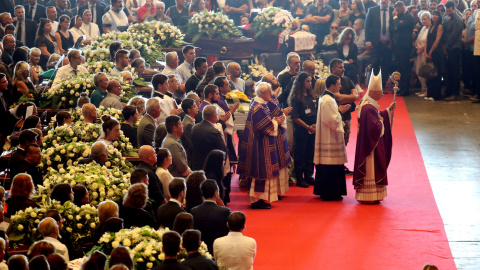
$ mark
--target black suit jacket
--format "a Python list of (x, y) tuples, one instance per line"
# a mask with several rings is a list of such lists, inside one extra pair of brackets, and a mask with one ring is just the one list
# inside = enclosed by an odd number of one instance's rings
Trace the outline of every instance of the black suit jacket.
[[(365, 42), (371, 42), (374, 48), (380, 43), (381, 25), (381, 6), (375, 6), (368, 9), (365, 21)], [(394, 9), (393, 7), (389, 7), (389, 32), (391, 38), (393, 29), (393, 18), (392, 13)]]
[[(35, 41), (36, 35), (33, 33), (36, 33), (37, 29), (37, 23), (34, 21), (30, 20), (26, 18), (24, 21), (25, 25), (25, 35), (26, 43), (25, 45), (30, 48), (35, 47)], [(18, 21), (16, 21), (15, 24), (14, 24), (18, 32)], [(21, 37), (17, 36), (17, 39), (21, 40)]]
[(415, 20), (410, 12), (406, 11), (406, 13), (400, 15), (395, 19), (393, 21), (393, 30), (394, 28), (393, 37), (393, 42), (394, 50), (409, 50), (412, 46), (412, 35), (413, 29), (415, 25)]
[(26, 154), (25, 150), (18, 148), (12, 154), (9, 161), (10, 173), (11, 178), (12, 180), (14, 176), (18, 174), (18, 172), (19, 164), (25, 159), (26, 155)]
[(151, 270), (191, 270), (191, 268), (185, 265), (180, 264), (177, 260), (171, 259), (166, 259), (168, 260), (164, 260), (162, 264), (158, 265)]
[(25, 9), (25, 18), (31, 20), (36, 21), (34, 22), (39, 23), (41, 18), (47, 18), (46, 13), (46, 7), (37, 3), (37, 4), (34, 17), (32, 18), (30, 7), (30, 5), (28, 4), (23, 5)]
[(10, 0), (0, 0), (0, 6), (2, 11), (0, 13), (3, 12), (9, 12), (13, 17), (14, 11), (14, 6)]
[(157, 208), (162, 204), (164, 200), (163, 187), (161, 182), (155, 172), (155, 167), (148, 164), (142, 161), (141, 161), (138, 167), (146, 170), (148, 174), (149, 180), (149, 185), (148, 189), (149, 193), (149, 199), (153, 200), (152, 204), (153, 212), (155, 213), (157, 212)]
[(191, 209), (191, 213), (194, 218), (194, 223), (195, 229), (200, 230), (202, 235), (202, 239), (206, 244), (210, 253), (213, 254), (213, 243), (215, 239), (228, 235), (229, 230), (227, 226), (228, 217), (232, 211), (229, 208), (217, 205), (216, 203), (210, 201), (206, 201), (202, 203), (202, 204)]
[(206, 120), (204, 120), (199, 123), (193, 126), (191, 135), (192, 139), (193, 147), (193, 170), (202, 170), (204, 162), (207, 156), (212, 150), (217, 149), (223, 151), (227, 154), (227, 149), (223, 139), (223, 135), (209, 122)]
[[(22, 160), (18, 166), (17, 173), (27, 173), (31, 175), (32, 177), (33, 182), (35, 186), (39, 185), (43, 185), (43, 175), (42, 173), (36, 165), (32, 164), (31, 164), (25, 160)], [(12, 174), (11, 177), (13, 176)]]
[(216, 263), (212, 260), (205, 257), (198, 252), (194, 253), (188, 254), (186, 259), (182, 262), (180, 263), (183, 265), (188, 266), (194, 270), (217, 270), (219, 269)]
[(179, 206), (176, 202), (172, 202), (170, 201), (165, 204), (161, 206), (157, 209), (156, 215), (158, 224), (164, 228), (168, 227), (171, 231), (173, 228), (173, 224), (176, 217), (179, 213), (186, 212), (186, 211)]
[(119, 217), (123, 219), (124, 221), (124, 228), (129, 228), (133, 226), (138, 227), (149, 226), (153, 227), (154, 226), (154, 222), (152, 218), (148, 213), (148, 212), (143, 209), (139, 208), (131, 208), (123, 206), (120, 209), (119, 213)]

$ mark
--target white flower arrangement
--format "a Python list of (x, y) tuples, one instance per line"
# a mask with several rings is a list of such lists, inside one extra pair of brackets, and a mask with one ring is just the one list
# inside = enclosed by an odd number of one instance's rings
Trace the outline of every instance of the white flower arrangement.
[(317, 76), (325, 79), (331, 74), (329, 66), (324, 64), (323, 62), (324, 61), (319, 58), (318, 59), (314, 59), (312, 60), (314, 63), (316, 68), (316, 72), (315, 70)]
[(98, 209), (88, 204), (79, 207), (68, 201), (62, 205), (57, 201), (51, 201), (47, 199), (40, 204), (38, 208), (29, 207), (23, 211), (19, 211), (11, 216), (12, 224), (12, 229), (9, 235), (9, 239), (11, 242), (26, 241), (31, 243), (42, 238), (42, 236), (37, 229), (39, 222), (45, 217), (45, 213), (50, 209), (54, 209), (58, 210), (62, 217), (62, 235), (68, 235), (74, 244), (76, 243), (75, 247), (80, 249), (83, 247), (82, 243), (89, 242), (93, 237), (95, 229), (99, 226)]
[(106, 61), (109, 59), (99, 59), (91, 57), (89, 57), (87, 61), (83, 66), (87, 69), (90, 74), (95, 74), (99, 72), (103, 72), (107, 74), (108, 75), (113, 70), (114, 66), (115, 66), (113, 62)]
[[(105, 200), (120, 201), (130, 185), (130, 173), (123, 173), (118, 167), (112, 166), (108, 167), (99, 165), (94, 162), (86, 165), (71, 166), (64, 169), (63, 168), (58, 170), (52, 169), (44, 176), (44, 184), (38, 186), (38, 190), (39, 196), (34, 200), (41, 201), (47, 201), (51, 190), (57, 183), (67, 183), (73, 186), (77, 184), (81, 184), (85, 186), (89, 192), (90, 200), (90, 205), (96, 206), (101, 202)], [(84, 226), (94, 226), (89, 223), (85, 223)]]
[[(162, 54), (160, 45), (156, 43), (152, 36), (147, 37), (146, 35), (129, 32), (120, 32), (115, 31), (103, 34), (94, 41), (88, 46), (84, 47), (83, 51), (89, 52), (88, 51), (98, 52), (96, 51), (103, 48), (104, 55), (107, 49), (109, 55), (105, 55), (106, 62), (111, 57), (108, 49), (111, 43), (115, 41), (121, 41), (123, 48), (128, 50), (133, 49), (139, 50), (143, 58), (150, 64), (155, 64), (157, 59), (159, 59), (160, 55)], [(97, 55), (100, 57), (103, 54), (101, 53)], [(104, 59), (100, 59), (100, 61), (104, 61)]]
[[(90, 46), (89, 49), (84, 49), (84, 51), (86, 62), (91, 63), (106, 61), (109, 61), (110, 55), (109, 50), (110, 49), (101, 47), (101, 48), (92, 49)], [(88, 71), (91, 73), (93, 72)]]
[[(63, 144), (55, 144), (49, 148), (45, 148), (42, 152), (42, 157), (41, 162), (38, 166), (48, 171), (57, 170), (63, 170), (70, 166), (77, 166), (80, 159), (88, 157), (91, 152), (91, 143), (74, 142)], [(128, 172), (133, 171), (132, 164), (125, 159), (120, 151), (112, 146), (108, 145), (108, 157), (105, 166), (110, 169), (117, 168), (123, 171)]]
[[(44, 149), (49, 148), (58, 144), (63, 144), (73, 142), (77, 142), (88, 143), (97, 141), (100, 136), (102, 132), (101, 125), (82, 122), (76, 122), (75, 124), (59, 126), (49, 130), (47, 135), (44, 137), (42, 147)], [(116, 141), (112, 145), (122, 153), (126, 153), (132, 151), (133, 147), (128, 138), (120, 130), (120, 134)]]
[(76, 106), (77, 101), (80, 96), (80, 93), (85, 92), (90, 95), (95, 89), (95, 86), (93, 82), (93, 75), (84, 74), (80, 74), (80, 75), (61, 80), (58, 84), (48, 90), (46, 93), (42, 94), (42, 98), (39, 106), (40, 108), (51, 107), (55, 109), (72, 107)]
[[(107, 253), (120, 244), (128, 248), (133, 259), (136, 269), (150, 269), (159, 264), (165, 259), (165, 255), (162, 251), (162, 245), (161, 241), (164, 233), (170, 231), (168, 228), (160, 228), (159, 230), (155, 230), (147, 226), (140, 228), (125, 229), (115, 233), (106, 233), (99, 239), (99, 246), (93, 248), (98, 249)], [(206, 244), (202, 242), (199, 251), (200, 253), (208, 258), (213, 259), (213, 257), (208, 253)], [(187, 255), (186, 250), (182, 249), (178, 256), (178, 260), (181, 261), (185, 259)]]
[(203, 37), (207, 37), (211, 39), (216, 38), (228, 39), (232, 36), (241, 36), (241, 34), (237, 27), (234, 24), (233, 20), (228, 18), (228, 16), (218, 12), (217, 13), (210, 11), (205, 11), (200, 13), (195, 14), (188, 22), (187, 28), (188, 26), (187, 34), (192, 35), (193, 37), (193, 42), (196, 42), (199, 38)]
[(153, 38), (154, 41), (162, 47), (181, 47), (184, 43), (184, 34), (181, 33), (180, 29), (173, 25), (172, 24), (158, 21), (152, 21), (136, 24), (132, 24), (128, 29), (129, 32), (141, 35), (145, 37), (143, 41), (147, 38), (149, 39)]
[(252, 24), (252, 26), (255, 32), (255, 38), (263, 36), (267, 33), (279, 34), (288, 27), (290, 26), (293, 21), (293, 18), (290, 12), (277, 7), (269, 7), (261, 10), (255, 18)]
[[(101, 123), (100, 117), (105, 114), (108, 114), (114, 117), (121, 123), (125, 121), (125, 119), (123, 115), (121, 110), (119, 110), (112, 108), (104, 108), (103, 106), (99, 106), (99, 108), (97, 108), (97, 118), (98, 116), (96, 123)], [(76, 122), (83, 121), (84, 119), (80, 108), (73, 108), (69, 110), (72, 120), (72, 122)], [(138, 121), (133, 125), (137, 128), (140, 121), (142, 119), (139, 117)]]
[(248, 66), (249, 73), (243, 73), (242, 76), (243, 77), (245, 81), (250, 80), (252, 80), (256, 82), (258, 81), (264, 76), (268, 74), (273, 74), (273, 70), (268, 70), (262, 65), (253, 63)]

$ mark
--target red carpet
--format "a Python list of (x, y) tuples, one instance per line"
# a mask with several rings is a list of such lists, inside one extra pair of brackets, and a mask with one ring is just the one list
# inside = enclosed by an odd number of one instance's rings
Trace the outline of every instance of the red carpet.
[[(282, 201), (274, 202), (271, 210), (250, 210), (246, 197), (246, 190), (238, 188), (236, 180), (232, 184), (232, 202), (228, 205), (233, 211), (237, 210), (244, 211), (247, 216), (247, 226), (244, 234), (257, 240), (257, 256), (254, 263), (254, 269), (366, 269), (370, 270), (379, 269), (421, 269), (425, 263), (435, 264), (441, 270), (456, 269), (444, 228), (443, 223), (435, 202), (421, 154), (403, 98), (398, 99), (393, 129), (393, 156), (388, 172), (389, 177), (388, 196), (380, 205), (359, 205), (355, 199), (351, 176), (347, 176), (348, 195), (340, 202), (323, 202), (313, 195), (313, 187), (305, 189), (292, 186)], [(352, 132), (347, 150), (349, 159), (348, 168), (353, 169), (357, 124), (355, 112), (352, 122)], [(393, 95), (385, 95), (380, 104), (383, 109), (387, 107), (393, 99)]]

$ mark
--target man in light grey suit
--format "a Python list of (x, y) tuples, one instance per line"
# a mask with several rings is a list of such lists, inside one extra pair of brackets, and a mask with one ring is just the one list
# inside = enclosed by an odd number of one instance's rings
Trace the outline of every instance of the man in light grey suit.
[(139, 124), (137, 131), (137, 136), (138, 148), (144, 145), (148, 145), (152, 146), (153, 144), (154, 135), (156, 127), (155, 119), (160, 116), (161, 109), (159, 101), (155, 98), (152, 98), (147, 101), (146, 108), (146, 114), (142, 118)]

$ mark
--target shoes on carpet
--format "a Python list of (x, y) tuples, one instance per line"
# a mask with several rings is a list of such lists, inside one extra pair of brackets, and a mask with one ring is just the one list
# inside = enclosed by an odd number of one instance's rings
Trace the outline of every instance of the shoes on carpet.
[(304, 188), (308, 188), (309, 186), (309, 184), (302, 180), (303, 181), (301, 181), (297, 179), (297, 181), (296, 186), (299, 187)]
[(472, 100), (472, 103), (480, 103), (480, 99), (474, 99), (476, 100)]
[(428, 95), (425, 93), (417, 95), (420, 97), (425, 97)]
[(315, 181), (315, 179), (311, 176), (306, 177), (304, 178), (306, 183), (310, 185), (314, 185)]
[(420, 96), (421, 95), (425, 95), (426, 93), (426, 91), (419, 91), (421, 92), (416, 92), (415, 95)]
[(469, 97), (469, 99), (473, 101), (479, 99), (479, 97), (476, 93), (475, 95)]
[(349, 170), (345, 165), (344, 167), (345, 175), (353, 175), (353, 171)]
[(431, 97), (426, 97), (423, 99), (430, 101), (435, 101), (435, 99)]
[(260, 200), (254, 203), (251, 203), (251, 208), (254, 209), (271, 209), (271, 204), (264, 202), (266, 201)]
[(282, 196), (278, 195), (277, 194), (278, 200), (282, 200), (284, 198)]
[(451, 95), (453, 96), (450, 96), (446, 98), (445, 97), (445, 101), (458, 101), (459, 99), (459, 97), (457, 96)]

